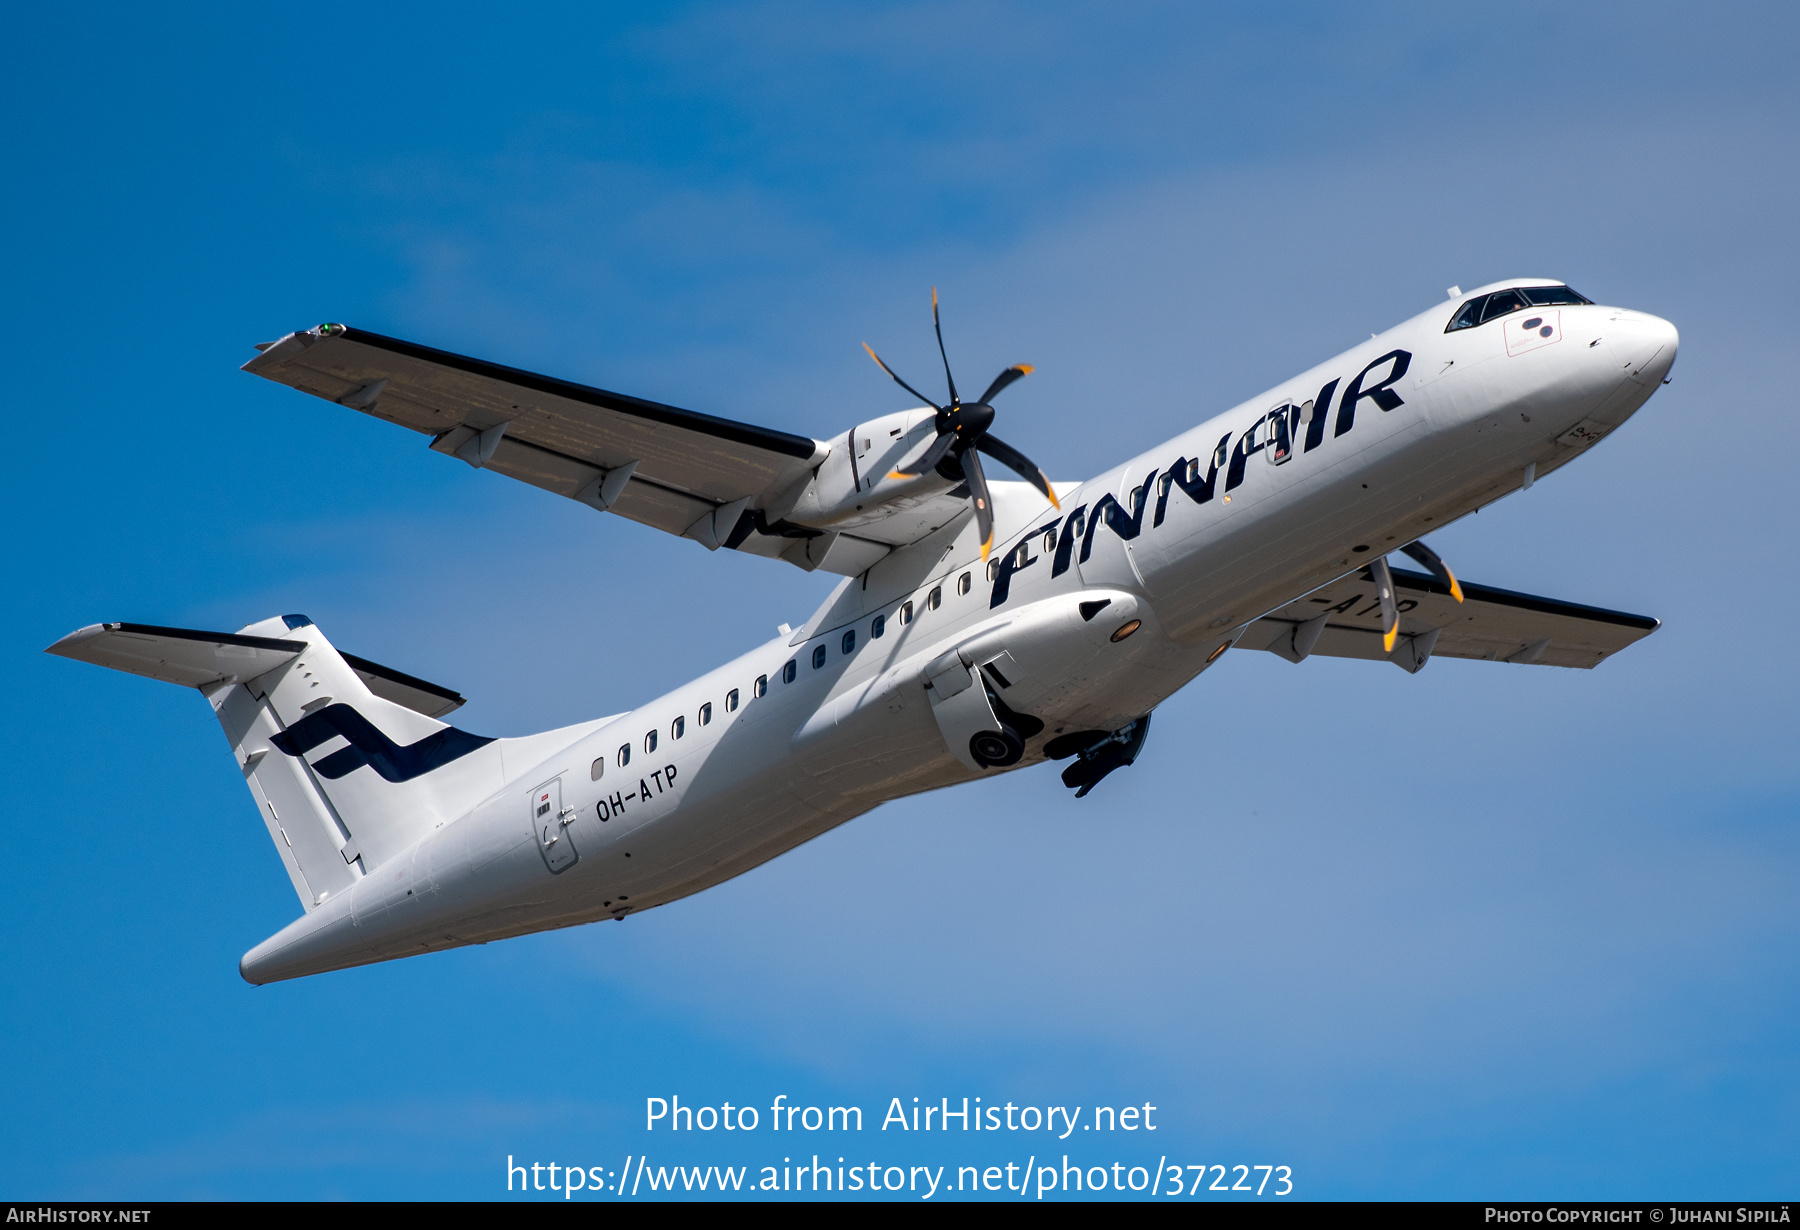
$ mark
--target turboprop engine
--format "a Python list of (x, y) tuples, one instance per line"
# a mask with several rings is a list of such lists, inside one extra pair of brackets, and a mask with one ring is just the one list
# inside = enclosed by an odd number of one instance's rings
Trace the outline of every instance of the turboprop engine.
[[(888, 521), (915, 509), (934, 524), (927, 527), (906, 526), (906, 537), (886, 539), (895, 542), (916, 541), (919, 528), (933, 529), (961, 510), (963, 499), (973, 506), (984, 561), (995, 541), (992, 501), (980, 457), (983, 453), (1019, 474), (1057, 505), (1058, 499), (1043, 471), (1023, 454), (989, 432), (995, 417), (992, 398), (1034, 369), (1023, 363), (1004, 368), (977, 400), (965, 403), (960, 398), (945, 351), (935, 289), (932, 294), (934, 328), (950, 399), (939, 406), (903, 380), (864, 343), (870, 356), (899, 386), (929, 406), (866, 422), (852, 431), (841, 449), (836, 446), (810, 479), (766, 508), (765, 517), (819, 530), (842, 531)], [(865, 532), (860, 536), (883, 540), (883, 534)]]
[[(924, 408), (886, 415), (858, 425), (847, 436), (833, 442), (832, 452), (805, 484), (771, 504), (767, 515), (811, 528), (840, 531), (871, 525), (946, 496), (961, 480), (933, 471), (903, 476), (896, 473), (907, 460), (922, 455), (936, 437), (936, 410)], [(950, 513), (961, 511), (961, 498), (955, 498)]]

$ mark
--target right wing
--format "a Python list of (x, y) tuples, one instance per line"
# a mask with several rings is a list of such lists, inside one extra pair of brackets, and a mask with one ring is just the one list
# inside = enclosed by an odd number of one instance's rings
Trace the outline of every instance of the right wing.
[(831, 449), (823, 442), (511, 368), (334, 323), (268, 343), (242, 370), (429, 435), (434, 450), (716, 549), (724, 546), (854, 576), (887, 552), (888, 546), (768, 519), (761, 512), (806, 483)]
[(1657, 619), (1463, 582), (1464, 601), (1458, 604), (1443, 585), (1427, 574), (1391, 568), (1400, 615), (1400, 636), (1392, 655), (1382, 651), (1381, 613), (1367, 568), (1342, 578), (1250, 624), (1237, 644), (1241, 648), (1264, 649), (1297, 662), (1310, 654), (1391, 661), (1414, 673), (1433, 655), (1587, 669), (1659, 628)]

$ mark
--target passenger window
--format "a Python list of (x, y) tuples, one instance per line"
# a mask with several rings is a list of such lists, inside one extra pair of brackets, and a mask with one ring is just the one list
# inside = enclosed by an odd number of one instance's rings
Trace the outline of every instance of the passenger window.
[(726, 712), (733, 712), (739, 707), (739, 693), (737, 689), (733, 689), (728, 692), (725, 702)]
[(712, 719), (712, 704), (708, 702), (700, 707), (698, 714), (699, 725), (703, 726), (709, 724)]
[(941, 593), (941, 587), (934, 587), (927, 596), (925, 605), (928, 610), (935, 610), (940, 607), (942, 598)]
[(590, 772), (591, 776), (591, 780), (597, 781), (602, 778), (604, 771), (604, 755), (595, 759), (592, 763)]
[(647, 754), (654, 753), (658, 745), (658, 732), (655, 730), (647, 732), (644, 738), (645, 749)]
[(1565, 285), (1561, 286), (1519, 288), (1520, 292), (1531, 306), (1539, 306), (1586, 305), (1592, 302)]
[(899, 621), (902, 626), (910, 624), (914, 617), (913, 605), (911, 601), (907, 601), (902, 606), (899, 613)]
[(1490, 296), (1482, 312), (1482, 323), (1486, 322), (1515, 311), (1523, 309), (1526, 305), (1523, 296), (1513, 289), (1496, 293)]
[(1042, 549), (1047, 554), (1053, 553), (1056, 546), (1056, 531), (1053, 529), (1045, 532)]
[(1487, 297), (1483, 296), (1469, 301), (1462, 307), (1446, 328), (1445, 332), (1455, 331), (1470, 328), (1480, 323), (1480, 311)]
[(677, 716), (672, 723), (671, 732), (672, 738), (677, 740), (685, 736), (685, 716)]
[[(782, 672), (783, 683), (791, 684), (797, 676), (797, 664), (793, 659), (784, 665)], [(761, 695), (767, 685), (759, 686), (758, 695)]]
[(855, 651), (856, 635), (854, 628), (845, 631), (841, 639), (841, 652), (847, 657)]
[(986, 571), (987, 581), (994, 582), (997, 578), (999, 569), (1000, 557), (995, 557), (990, 559), (987, 565)]
[(622, 746), (618, 749), (617, 756), (617, 764), (621, 767), (628, 765), (631, 757), (631, 747), (627, 744)]
[(825, 665), (827, 658), (827, 649), (825, 645), (821, 644), (814, 648), (812, 655), (812, 665), (813, 669), (820, 669)]
[(885, 616), (878, 615), (873, 618), (871, 626), (871, 639), (879, 639), (885, 634)]
[(971, 574), (965, 571), (958, 579), (957, 586), (957, 592), (959, 596), (966, 596), (970, 591), (972, 587)]

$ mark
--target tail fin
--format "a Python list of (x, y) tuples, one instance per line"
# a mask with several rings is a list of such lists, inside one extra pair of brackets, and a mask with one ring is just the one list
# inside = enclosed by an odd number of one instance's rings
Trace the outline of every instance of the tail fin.
[(461, 731), (435, 719), (463, 703), (457, 693), (337, 651), (305, 616), (290, 615), (264, 621), (231, 634), (126, 624), (95, 625), (66, 636), (47, 652), (200, 689), (215, 711), (303, 906), (310, 910), (503, 785), (498, 741)]

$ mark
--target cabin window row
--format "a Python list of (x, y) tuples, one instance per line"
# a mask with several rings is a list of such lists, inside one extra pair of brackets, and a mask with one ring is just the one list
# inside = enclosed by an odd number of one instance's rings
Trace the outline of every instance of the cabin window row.
[[(851, 656), (857, 647), (857, 629), (851, 628), (841, 633), (839, 647), (842, 655)], [(915, 603), (908, 599), (896, 610), (895, 617), (901, 626), (909, 625), (915, 619)], [(942, 586), (934, 586), (921, 602), (926, 611), (940, 609), (943, 600)], [(822, 669), (828, 661), (828, 646), (822, 642), (811, 650), (811, 664), (813, 669)], [(877, 614), (871, 620), (869, 634), (871, 640), (881, 639), (886, 633), (887, 615)], [(956, 587), (959, 596), (966, 596), (972, 591), (972, 572), (965, 571), (957, 578)], [(782, 668), (783, 683), (793, 683), (797, 677), (797, 662), (791, 660)], [(994, 566), (990, 565), (989, 574), (991, 580), (994, 574)]]
[[(642, 745), (645, 755), (655, 753), (661, 741), (660, 729), (652, 729), (643, 736)], [(670, 722), (669, 736), (673, 741), (685, 738), (687, 723), (685, 715), (679, 715)], [(701, 704), (696, 714), (697, 726), (710, 725), (714, 718), (714, 705), (711, 701)], [(619, 746), (614, 756), (615, 762), (620, 769), (629, 765), (633, 754), (633, 744), (626, 743)], [(732, 688), (726, 695), (723, 703), (726, 713), (734, 712), (740, 705), (740, 691)], [(590, 775), (592, 780), (600, 780), (604, 774), (607, 758), (603, 755), (592, 762)], [(755, 694), (759, 696), (766, 692), (767, 677), (759, 677), (755, 685)]]
[[(853, 655), (857, 644), (857, 629), (844, 630), (839, 639), (840, 652), (845, 656)], [(810, 662), (815, 670), (823, 668), (828, 661), (828, 646), (822, 643), (813, 648)], [(922, 601), (926, 610), (936, 610), (942, 605), (942, 586), (934, 586)], [(872, 640), (883, 638), (886, 630), (886, 615), (877, 614), (871, 621), (869, 635)], [(660, 741), (660, 730), (653, 729), (643, 736), (642, 742), (645, 755), (655, 753)], [(627, 742), (618, 748), (614, 758), (618, 768), (629, 766), (633, 753), (633, 745)], [(902, 627), (914, 620), (914, 603), (908, 599), (895, 614)], [(798, 675), (798, 661), (790, 660), (782, 667), (781, 676), (785, 684), (795, 683)], [(686, 734), (686, 716), (677, 716), (670, 724), (670, 737), (676, 741)], [(713, 720), (713, 704), (707, 701), (697, 712), (697, 725), (706, 726)], [(752, 687), (753, 699), (767, 695), (768, 675), (757, 677)], [(964, 571), (957, 580), (958, 595), (967, 595), (972, 588), (972, 575)], [(733, 688), (725, 697), (724, 706), (727, 713), (739, 708), (739, 691)], [(592, 763), (591, 780), (599, 780), (604, 774), (606, 757), (599, 757)]]

